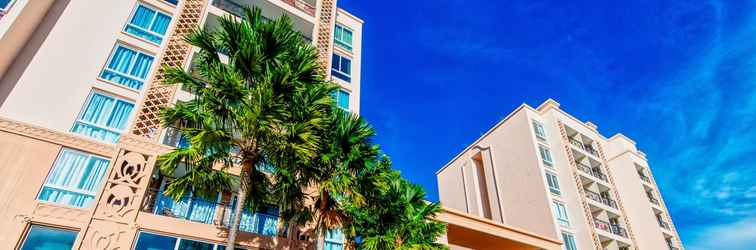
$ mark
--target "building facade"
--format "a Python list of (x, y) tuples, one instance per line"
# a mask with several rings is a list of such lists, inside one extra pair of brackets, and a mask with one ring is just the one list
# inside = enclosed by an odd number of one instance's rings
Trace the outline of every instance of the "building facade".
[[(191, 98), (192, 94), (177, 86), (160, 85), (163, 66), (180, 66), (190, 70), (196, 49), (184, 42), (182, 37), (197, 27), (216, 28), (221, 16), (240, 16), (243, 6), (261, 7), (263, 16), (271, 20), (286, 14), (304, 38), (316, 47), (326, 72), (341, 88), (335, 95), (338, 106), (359, 114), (362, 20), (337, 7), (336, 0), (127, 0), (112, 1), (48, 0), (0, 0), (0, 154), (0, 233), (0, 249), (222, 249), (235, 198), (234, 193), (221, 193), (213, 200), (189, 196), (176, 202), (160, 195), (169, 176), (162, 176), (155, 168), (155, 157), (185, 143), (172, 129), (161, 127), (157, 113), (160, 107)], [(312, 241), (307, 233), (299, 230), (288, 232), (273, 208), (243, 213), (237, 245), (243, 249), (305, 249)], [(338, 250), (344, 239), (334, 231), (325, 239), (328, 246)]]
[(517, 228), (549, 239), (558, 239), (566, 250), (635, 250), (684, 249), (655, 182), (644, 154), (636, 148), (635, 142), (620, 133), (608, 138), (601, 135), (593, 123), (581, 121), (560, 109), (556, 101), (550, 99), (536, 108), (523, 104), (468, 147), (437, 172), (440, 201), (446, 207), (490, 223)]

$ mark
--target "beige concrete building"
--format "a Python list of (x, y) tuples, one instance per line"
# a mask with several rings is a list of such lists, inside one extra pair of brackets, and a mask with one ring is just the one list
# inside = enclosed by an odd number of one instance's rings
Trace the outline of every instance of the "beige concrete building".
[[(302, 35), (316, 47), (330, 77), (342, 87), (335, 97), (340, 107), (359, 114), (362, 27), (363, 21), (338, 7), (334, 0), (0, 0), (0, 233), (0, 249), (224, 249), (226, 227), (235, 198), (233, 193), (220, 193), (214, 201), (190, 196), (175, 202), (160, 195), (167, 176), (162, 176), (154, 167), (156, 156), (184, 143), (172, 130), (160, 126), (157, 115), (158, 108), (192, 97), (179, 87), (157, 84), (163, 76), (162, 66), (182, 66), (190, 69), (196, 49), (183, 41), (182, 37), (196, 27), (217, 27), (219, 16), (239, 16), (243, 6), (258, 6), (268, 20), (287, 14)], [(244, 249), (305, 249), (311, 241), (305, 231), (288, 232), (278, 219), (275, 208), (243, 213), (238, 246)], [(343, 243), (343, 237), (331, 233), (327, 238), (327, 246), (337, 250)]]
[[(523, 104), (468, 147), (437, 172), (440, 201), (446, 207), (486, 223), (515, 228), (546, 239), (558, 239), (565, 250), (639, 250), (684, 249), (655, 182), (644, 154), (636, 148), (635, 142), (620, 133), (608, 138), (598, 133), (597, 126), (590, 122), (583, 122), (560, 109), (556, 101), (550, 99), (536, 108)], [(479, 243), (490, 247), (455, 246), (450, 239), (452, 247), (479, 249), (502, 249), (490, 243)], [(481, 228), (478, 232), (491, 232)]]

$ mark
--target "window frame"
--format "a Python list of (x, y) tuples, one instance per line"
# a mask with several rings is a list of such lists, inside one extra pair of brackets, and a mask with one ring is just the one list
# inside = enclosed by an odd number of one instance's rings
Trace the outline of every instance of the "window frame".
[(18, 247), (19, 250), (24, 249), (24, 247), (27, 243), (28, 238), (32, 231), (35, 226), (43, 228), (53, 229), (55, 230), (66, 231), (70, 232), (75, 233), (74, 241), (72, 247), (76, 246), (76, 241), (79, 236), (79, 233), (81, 233), (81, 231), (74, 228), (70, 228), (66, 227), (49, 225), (45, 224), (34, 223), (30, 223), (24, 232), (24, 234)]
[[(350, 105), (351, 93), (348, 91), (340, 88), (340, 90), (339, 88), (335, 94), (335, 97), (336, 105), (340, 108), (346, 111), (350, 111)], [(346, 107), (342, 107), (340, 100), (341, 100), (342, 94), (345, 94), (346, 96)]]
[(539, 154), (541, 158), (541, 161), (546, 165), (550, 167), (553, 167), (554, 163), (553, 161), (553, 157), (549, 148), (549, 147), (540, 144), (538, 145), (539, 149)]
[(567, 250), (577, 250), (577, 247), (576, 240), (573, 234), (563, 231), (561, 232), (562, 236), (562, 239), (565, 244), (564, 245), (564, 249)]
[[(85, 135), (79, 133), (73, 132), (73, 128), (75, 127), (77, 123), (80, 123), (102, 129), (110, 132), (117, 133), (119, 137), (123, 135), (123, 132), (126, 132), (133, 119), (134, 112), (137, 108), (136, 103), (125, 98), (120, 97), (106, 92), (95, 89), (93, 89), (87, 96), (85, 101), (76, 117), (73, 125), (70, 131), (75, 134), (81, 136), (95, 140), (107, 143), (112, 143), (107, 141)], [(106, 127), (86, 121), (80, 120), (85, 111), (89, 106), (92, 100), (92, 97), (97, 94), (114, 99), (114, 103), (121, 101), (129, 103), (133, 105), (133, 108), (126, 122), (126, 126), (123, 130), (119, 130), (112, 128)], [(108, 111), (108, 117), (111, 115), (115, 105)]]
[[(154, 69), (156, 61), (156, 55), (150, 53), (146, 51), (127, 44), (118, 40), (108, 56), (106, 61), (97, 77), (101, 80), (130, 90), (139, 91), (143, 90), (149, 77)], [(148, 56), (152, 58), (152, 62), (147, 73), (146, 77), (144, 79), (140, 79), (128, 73), (123, 73), (109, 68), (111, 61), (119, 47), (123, 47), (136, 53), (133, 59), (130, 61), (128, 70), (125, 71), (129, 72), (132, 71), (136, 64), (136, 60), (140, 54)], [(104, 71), (109, 71), (121, 77), (128, 78), (126, 79), (137, 81), (141, 83), (138, 88), (134, 88), (122, 83), (117, 82), (103, 77)]]
[(542, 123), (538, 121), (534, 120), (532, 120), (532, 124), (534, 132), (534, 133), (538, 139), (545, 140), (546, 140), (546, 134), (545, 129)]
[[(336, 57), (340, 58), (339, 59), (338, 63), (333, 60), (332, 59), (331, 66), (331, 75), (336, 77), (337, 78), (346, 82), (351, 83), (352, 77), (351, 73), (352, 65), (352, 58), (349, 57), (339, 53), (334, 52), (332, 58)], [(345, 59), (349, 61), (349, 73), (344, 72), (341, 66), (341, 62)], [(338, 65), (338, 69), (334, 68), (334, 65)], [(338, 74), (334, 74), (335, 71)]]
[[(40, 196), (45, 187), (48, 187), (52, 189), (59, 190), (92, 197), (93, 200), (97, 198), (97, 195), (104, 185), (106, 179), (108, 178), (109, 166), (111, 162), (109, 159), (90, 153), (66, 147), (62, 147), (47, 174), (45, 179), (36, 196), (36, 200), (41, 202), (57, 204), (67, 206), (72, 206), (74, 205), (63, 204), (53, 201), (41, 200)], [(93, 192), (89, 192), (79, 189), (74, 189), (56, 185), (51, 185), (47, 183), (50, 176), (58, 165), (58, 161), (65, 152), (70, 152), (86, 156), (86, 160), (84, 163), (83, 167), (87, 167), (93, 159), (98, 159), (106, 161), (108, 165), (102, 178), (98, 181), (98, 185)], [(80, 174), (74, 183), (79, 183), (82, 177)], [(89, 208), (93, 204), (88, 204), (80, 208)]]
[[(353, 49), (354, 33), (352, 29), (346, 26), (339, 23), (336, 23), (334, 29), (334, 34), (335, 34), (336, 33), (336, 29), (341, 29), (342, 35), (342, 37), (338, 37), (338, 38), (334, 35), (334, 42), (335, 44), (348, 51), (353, 51)], [(351, 36), (351, 40), (347, 45), (347, 41), (343, 41), (344, 32), (348, 32)]]
[[(551, 193), (557, 195), (561, 195), (561, 190), (557, 175), (556, 174), (549, 171), (545, 171), (546, 178), (547, 180), (547, 184)], [(552, 181), (555, 186), (556, 187), (552, 186)]]
[[(128, 18), (122, 30), (122, 32), (146, 41), (149, 43), (154, 44), (160, 46), (165, 39), (170, 28), (171, 24), (174, 20), (173, 16), (169, 13), (158, 8), (143, 2), (137, 1)], [(134, 16), (139, 8), (140, 5), (156, 12), (153, 16), (147, 29), (137, 26), (131, 23)], [(166, 34), (160, 34), (150, 30), (153, 26), (157, 18), (158, 13), (162, 14), (171, 18), (166, 29)], [(135, 28), (152, 35), (156, 36), (160, 38), (160, 42), (154, 42), (147, 38), (131, 33), (126, 29), (130, 27)]]
[(558, 221), (560, 226), (568, 227), (571, 225), (567, 209), (566, 204), (563, 203), (558, 201), (552, 200), (552, 204), (554, 211), (556, 220)]

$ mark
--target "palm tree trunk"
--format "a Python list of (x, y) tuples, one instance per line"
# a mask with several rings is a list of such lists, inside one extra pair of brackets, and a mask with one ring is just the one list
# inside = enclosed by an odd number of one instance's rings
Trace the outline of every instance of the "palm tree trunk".
[(325, 248), (324, 243), (325, 245), (325, 237), (324, 230), (326, 229), (320, 229), (319, 231), (318, 229), (317, 245), (317, 249), (320, 250), (324, 250)]
[(233, 250), (235, 246), (235, 241), (237, 234), (240, 222), (247, 196), (249, 185), (249, 171), (251, 171), (252, 163), (247, 161), (242, 163), (242, 169), (240, 175), (240, 184), (237, 193), (237, 202), (235, 205), (233, 213), (233, 219), (229, 227), (229, 232), (227, 240), (227, 248), (225, 249)]

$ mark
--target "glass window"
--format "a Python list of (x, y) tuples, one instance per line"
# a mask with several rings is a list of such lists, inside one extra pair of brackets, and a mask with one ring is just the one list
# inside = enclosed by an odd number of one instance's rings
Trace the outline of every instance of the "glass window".
[(573, 235), (568, 233), (562, 232), (562, 236), (564, 243), (564, 249), (567, 250), (577, 250), (577, 245), (576, 247), (575, 239)]
[(134, 107), (133, 103), (120, 99), (104, 95), (96, 92), (92, 92), (85, 103), (84, 107), (81, 112), (71, 131), (71, 132), (84, 135), (105, 142), (114, 143), (119, 139), (120, 135), (126, 127), (129, 119)]
[(109, 165), (109, 160), (89, 154), (69, 149), (63, 149), (58, 156), (38, 196), (39, 200), (80, 207), (89, 207), (93, 201), (100, 187)]
[(117, 44), (109, 58), (107, 63), (100, 76), (102, 79), (109, 81), (137, 90), (141, 90), (150, 71), (154, 60), (153, 56), (143, 53), (120, 44)]
[(180, 242), (179, 246), (176, 250), (214, 250), (215, 246), (214, 244), (184, 239), (181, 239)]
[(539, 149), (542, 160), (544, 163), (545, 164), (549, 166), (553, 165), (553, 161), (551, 156), (550, 151), (548, 148), (539, 145)]
[(568, 226), (570, 225), (568, 217), (566, 208), (564, 204), (554, 201), (553, 202), (555, 216), (557, 219), (560, 225), (564, 226)]
[(561, 193), (557, 176), (556, 175), (549, 172), (546, 172), (546, 176), (548, 185), (550, 190), (553, 194), (560, 195)]
[(15, 0), (0, 0), (0, 11), (5, 11), (7, 12)]
[(339, 24), (336, 24), (334, 31), (334, 40), (335, 44), (336, 44), (347, 50), (351, 51), (352, 49), (352, 38), (353, 34), (351, 30)]
[(72, 249), (75, 240), (78, 232), (69, 230), (48, 227), (37, 225), (31, 225), (31, 226), (21, 246), (20, 250), (61, 250)]
[(334, 98), (338, 107), (348, 111), (349, 109), (349, 101), (350, 93), (346, 91), (341, 89), (334, 93)]
[(133, 250), (174, 250), (178, 239), (173, 237), (165, 236), (144, 232), (140, 232), (138, 236), (137, 242)]
[(325, 241), (324, 248), (326, 250), (342, 250), (344, 245), (344, 237), (343, 232), (339, 229), (335, 229), (331, 230), (328, 230), (326, 233), (324, 243)]
[(347, 82), (351, 82), (351, 60), (347, 57), (336, 54), (333, 54), (332, 59), (332, 67), (331, 71), (332, 75), (338, 78)]
[(125, 32), (145, 39), (151, 42), (158, 44), (162, 42), (171, 20), (171, 17), (167, 14), (156, 10), (143, 4), (138, 4), (132, 14), (125, 28)]
[(542, 124), (534, 120), (532, 123), (533, 123), (533, 125), (534, 131), (537, 137), (541, 139), (545, 139), (546, 137), (544, 128)]

